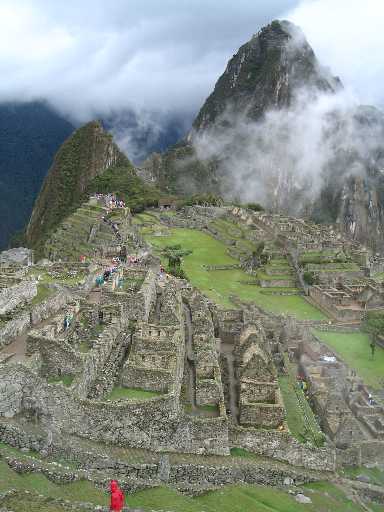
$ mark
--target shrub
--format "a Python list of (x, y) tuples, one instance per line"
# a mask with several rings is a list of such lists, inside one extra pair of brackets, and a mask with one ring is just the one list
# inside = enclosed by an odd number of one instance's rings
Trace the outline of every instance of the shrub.
[(305, 273), (304, 271), (303, 278), (304, 280), (307, 285), (312, 286), (316, 284), (317, 284), (318, 281), (316, 277), (313, 273), (314, 272), (307, 271)]
[(260, 211), (264, 211), (264, 209), (259, 203), (255, 203), (251, 202), (246, 204), (246, 208), (256, 212)]

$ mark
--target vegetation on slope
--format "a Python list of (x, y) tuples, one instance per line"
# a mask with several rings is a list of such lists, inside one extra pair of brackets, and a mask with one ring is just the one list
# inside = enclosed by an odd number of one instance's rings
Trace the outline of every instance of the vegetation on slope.
[[(180, 244), (183, 249), (192, 251), (192, 253), (184, 258), (183, 268), (192, 284), (217, 303), (227, 307), (232, 307), (231, 296), (235, 296), (245, 301), (252, 301), (269, 311), (288, 314), (300, 319), (325, 319), (324, 315), (300, 296), (274, 296), (264, 294), (262, 288), (258, 286), (245, 284), (249, 281), (250, 276), (240, 269), (207, 271), (203, 266), (208, 265), (229, 265), (238, 264), (237, 260), (228, 255), (226, 246), (221, 242), (202, 232), (196, 230), (179, 228), (171, 229), (161, 226), (162, 232), (166, 232), (166, 236), (155, 236), (148, 231), (144, 233), (145, 237), (157, 248), (160, 255), (162, 249), (168, 245)], [(164, 259), (164, 264), (168, 263)]]
[(118, 166), (107, 169), (102, 175), (95, 177), (89, 185), (87, 190), (90, 194), (92, 192), (107, 193), (111, 192), (116, 194), (119, 198), (124, 200), (126, 204), (134, 212), (142, 212), (146, 207), (157, 206), (160, 195), (159, 191), (152, 187), (145, 184), (136, 174), (132, 166), (129, 162), (125, 162), (125, 166)]
[[(250, 512), (297, 512), (301, 511), (314, 512), (363, 512), (362, 508), (351, 501), (342, 490), (327, 482), (318, 482), (304, 486), (304, 492), (311, 497), (312, 503), (308, 504), (298, 504), (293, 497), (282, 490), (265, 486), (251, 485), (226, 486), (222, 489), (209, 492), (194, 498), (185, 496), (173, 489), (162, 487), (144, 490), (126, 496), (127, 506), (147, 511), (171, 510), (175, 512), (242, 512), (246, 510)], [(81, 481), (65, 484), (54, 484), (41, 474), (36, 473), (24, 474), (19, 474), (9, 468), (5, 461), (0, 460), (0, 492), (16, 489), (30, 493), (2, 498), (0, 504), (10, 510), (21, 512), (63, 512), (73, 509), (73, 502), (85, 502), (106, 506), (109, 501), (108, 495), (95, 487), (91, 482)], [(52, 499), (68, 500), (61, 506), (51, 500)], [(376, 510), (384, 510), (379, 506)]]
[(27, 230), (27, 241), (28, 245), (40, 251), (43, 244), (63, 220), (67, 218), (86, 200), (88, 195), (93, 192), (108, 193), (115, 193), (120, 198), (135, 212), (141, 211), (147, 206), (156, 206), (160, 195), (156, 189), (144, 183), (137, 175), (131, 163), (119, 150), (113, 142), (111, 135), (104, 131), (99, 122), (91, 122), (74, 132), (72, 136), (65, 141), (56, 155), (53, 165), (44, 183), (43, 187), (37, 200)]
[(112, 142), (112, 136), (104, 131), (99, 122), (91, 122), (77, 130), (63, 143), (56, 155), (52, 166), (45, 180), (40, 193), (36, 201), (30, 222), (27, 229), (27, 242), (31, 247), (35, 247), (53, 231), (61, 221), (76, 209), (84, 199), (84, 194), (90, 181), (97, 175), (103, 172), (107, 166), (107, 161), (111, 159), (118, 165), (129, 165), (129, 161)]

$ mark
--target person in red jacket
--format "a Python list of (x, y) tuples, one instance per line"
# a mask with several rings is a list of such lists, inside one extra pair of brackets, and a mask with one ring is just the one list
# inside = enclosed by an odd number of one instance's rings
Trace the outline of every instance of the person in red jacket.
[(118, 483), (116, 480), (112, 480), (110, 484), (111, 498), (110, 507), (110, 511), (115, 511), (120, 512), (122, 509), (124, 505), (124, 495), (120, 488), (119, 489)]

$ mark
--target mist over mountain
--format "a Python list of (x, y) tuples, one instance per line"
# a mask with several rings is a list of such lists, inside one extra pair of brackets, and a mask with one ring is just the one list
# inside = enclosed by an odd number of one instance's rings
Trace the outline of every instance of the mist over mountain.
[[(25, 227), (29, 219), (35, 201), (58, 148), (77, 126), (44, 102), (0, 104), (0, 216), (1, 220), (0, 239), (0, 248), (6, 248), (14, 234)], [(153, 151), (163, 151), (175, 143), (189, 130), (192, 122), (191, 115), (165, 117), (160, 114), (145, 112), (139, 118), (133, 111), (117, 112), (102, 120), (104, 127), (114, 135), (117, 144), (124, 153), (131, 156), (133, 163), (139, 163)]]
[(361, 106), (340, 81), (321, 65), (300, 29), (289, 21), (274, 21), (260, 31), (233, 56), (195, 120), (188, 136), (163, 155), (154, 155), (143, 164), (145, 174), (151, 174), (164, 189), (180, 193), (211, 191), (232, 199), (261, 202), (266, 208), (289, 214), (310, 216), (321, 222), (337, 222), (352, 236), (377, 249), (384, 243), (381, 225), (383, 205), (378, 192), (382, 187), (384, 116), (377, 108)]
[(133, 111), (125, 110), (127, 111), (117, 111), (102, 119), (104, 127), (113, 134), (117, 144), (120, 148), (131, 160), (134, 164), (139, 164), (153, 152), (162, 152), (166, 150), (187, 134), (191, 127), (195, 113), (187, 112), (182, 114), (176, 113), (172, 115), (159, 112), (142, 111), (139, 115)]

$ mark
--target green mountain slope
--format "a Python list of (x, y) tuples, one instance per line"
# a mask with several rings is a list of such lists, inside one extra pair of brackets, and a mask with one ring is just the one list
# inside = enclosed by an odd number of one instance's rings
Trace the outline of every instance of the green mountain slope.
[(104, 130), (99, 122), (94, 121), (78, 129), (66, 140), (57, 153), (35, 204), (26, 234), (27, 242), (30, 247), (40, 249), (43, 244), (60, 223), (79, 207), (81, 203), (85, 201), (89, 194), (97, 192), (106, 193), (110, 192), (117, 194), (121, 198), (134, 210), (141, 210), (146, 206), (156, 205), (159, 195), (157, 190), (143, 183), (136, 173), (128, 158), (121, 152), (113, 141), (112, 136)]

